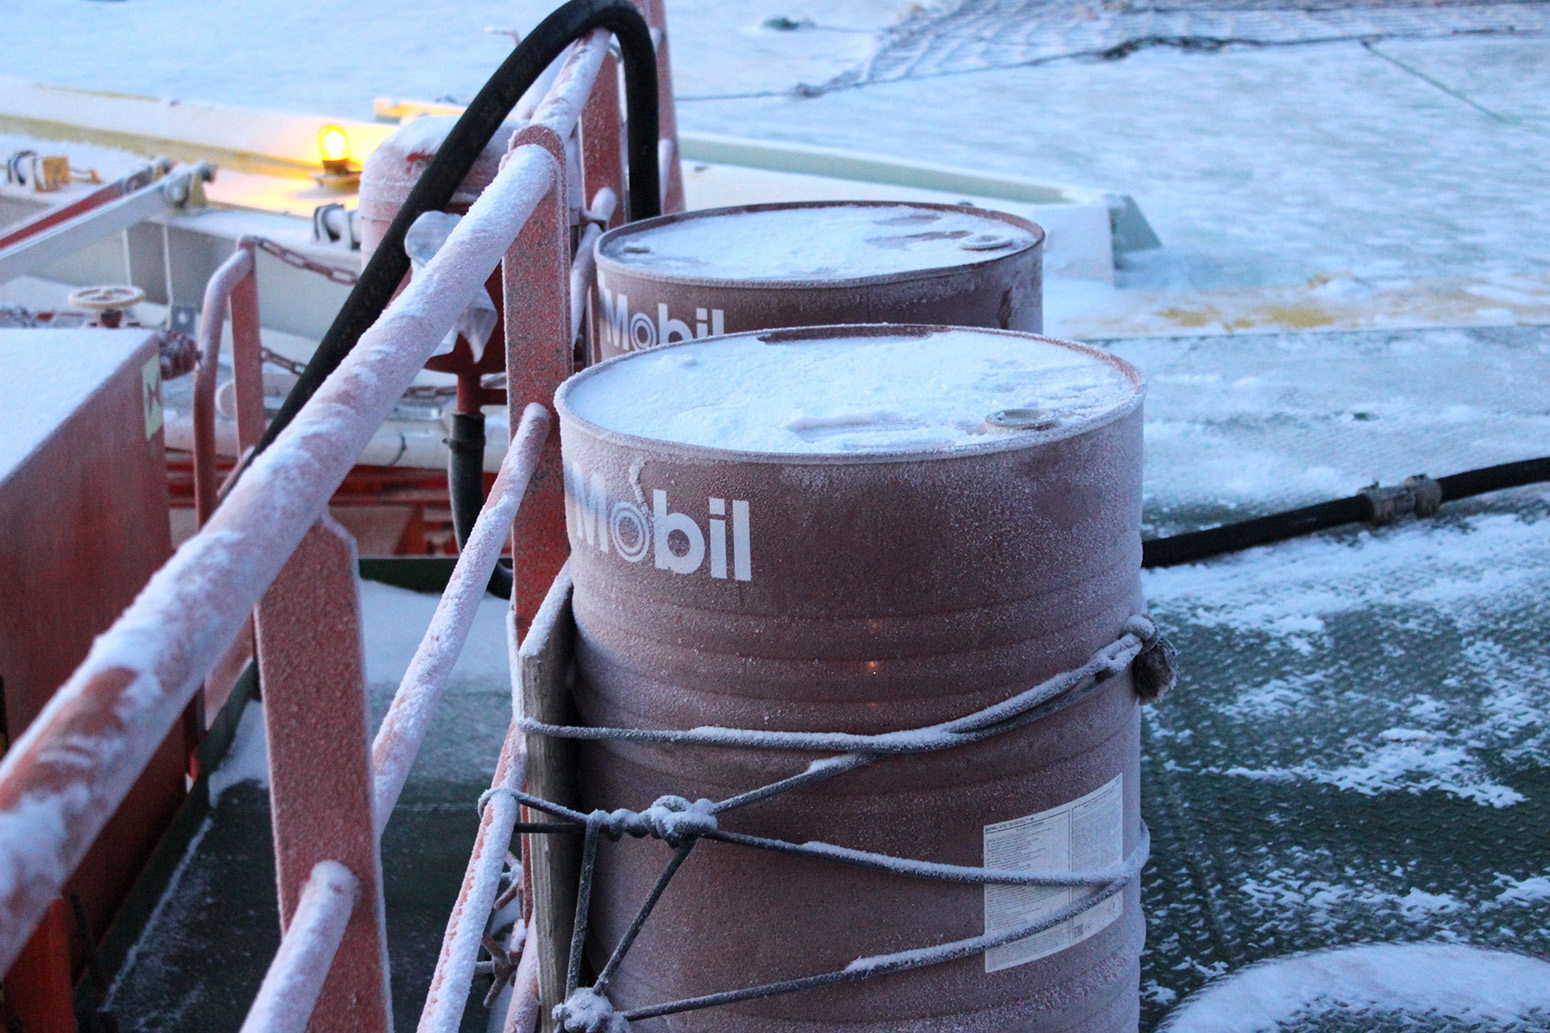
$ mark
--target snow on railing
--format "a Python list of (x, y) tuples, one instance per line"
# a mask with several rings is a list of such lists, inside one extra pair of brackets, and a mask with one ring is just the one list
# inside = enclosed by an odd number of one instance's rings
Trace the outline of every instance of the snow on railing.
[(193, 395), (195, 511), (201, 527), (215, 509), (219, 485), (216, 481), (216, 404), (218, 361), (227, 305), (232, 311), (233, 366), (237, 396), (238, 454), (255, 444), (262, 432), (262, 384), (254, 247), (246, 237), (210, 278), (205, 289), (198, 335), (199, 356)]
[(410, 663), (378, 731), (372, 747), (376, 833), (380, 837), (395, 806), (428, 729), (431, 718), (464, 645), (519, 504), (535, 468), (550, 427), (549, 411), (538, 404), (529, 404), (484, 506), (470, 533), (428, 627)]
[(243, 1024), (240, 1033), (304, 1033), (359, 895), (359, 882), (345, 866), (334, 861), (322, 861), (314, 867), (282, 942)]
[(329, 501), (360, 453), (559, 177), (558, 163), (540, 146), (516, 149), (442, 249), (377, 321), (294, 421), (252, 465), (202, 530), (177, 550), (0, 762), (0, 971), (8, 966), (160, 742)]
[[(365, 446), (491, 272), (521, 249), (520, 236), (546, 204), (561, 210), (556, 226), (565, 228), (564, 171), (555, 147), (583, 126), (583, 168), (594, 221), (609, 221), (622, 188), (617, 147), (620, 124), (608, 35), (600, 31), (577, 43), (497, 175), (430, 262), (415, 276), (269, 449), (255, 459), (218, 509), (210, 512), (214, 464), (199, 485), (207, 522), (157, 573), (0, 762), (0, 973), (6, 970), (160, 743), (315, 524)], [(523, 414), (491, 495), (372, 746), (372, 840), (388, 821), (454, 664), (550, 432), (549, 410), (532, 403)], [(370, 874), (325, 859), (312, 867), (243, 1032), (303, 1030), (313, 1015)], [(501, 754), (419, 1027), (425, 1033), (457, 1029), (519, 811), (509, 791), (522, 787), (525, 757), (514, 720)], [(558, 332), (560, 314), (572, 336), (528, 346), (570, 355), (597, 227), (588, 227), (579, 261), (555, 284), (514, 284), (507, 268), (508, 381), (520, 391), (557, 387), (518, 365), (533, 358), (513, 352), (514, 342)], [(231, 299), (234, 322), (257, 334), (252, 248), (241, 246), (209, 284), (200, 378), (196, 399), (208, 404), (219, 339), (219, 310)], [(506, 1028), (530, 1028), (538, 1007), (535, 952), (523, 951)], [(671, 136), (671, 83), (659, 65)], [(662, 31), (659, 4), (650, 20)], [(514, 651), (517, 620), (508, 616)]]

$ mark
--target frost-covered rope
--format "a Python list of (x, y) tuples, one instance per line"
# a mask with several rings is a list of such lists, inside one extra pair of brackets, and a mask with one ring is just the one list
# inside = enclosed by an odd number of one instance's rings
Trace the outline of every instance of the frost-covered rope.
[(591, 829), (615, 842), (627, 835), (637, 838), (653, 837), (680, 849), (700, 838), (775, 852), (809, 857), (892, 874), (935, 879), (962, 884), (1067, 887), (1102, 885), (1124, 874), (1124, 864), (1087, 872), (1053, 874), (1034, 870), (990, 868), (917, 860), (814, 841), (800, 843), (721, 830), (706, 799), (692, 804), (680, 797), (665, 796), (641, 813), (627, 810), (579, 812), (517, 790), (505, 789), (486, 791), (484, 800), (498, 794), (508, 796), (524, 806), (565, 819), (560, 823), (544, 822), (519, 823), (516, 831), (585, 834)]
[[(1087, 662), (1009, 698), (958, 718), (916, 729), (871, 735), (824, 732), (789, 732), (709, 727), (684, 730), (601, 728), (549, 724), (519, 717), (524, 732), (560, 738), (707, 745), (749, 749), (847, 751), (812, 762), (800, 773), (717, 802), (664, 795), (646, 809), (581, 812), (512, 788), (492, 789), (480, 798), (481, 810), (493, 795), (503, 795), (559, 821), (518, 823), (519, 832), (566, 833), (584, 835), (565, 997), (552, 1017), (566, 1033), (626, 1033), (630, 1021), (817, 988), (960, 959), (1031, 936), (1082, 913), (1119, 892), (1138, 876), (1148, 857), (1150, 837), (1143, 823), (1139, 842), (1121, 864), (1097, 871), (1062, 873), (958, 865), (899, 857), (820, 842), (798, 843), (722, 830), (717, 814), (864, 766), (880, 757), (919, 754), (976, 743), (1038, 721), (1085, 698), (1102, 683), (1130, 668), (1133, 686), (1144, 703), (1157, 699), (1173, 685), (1173, 650), (1148, 616), (1136, 615), (1126, 621), (1117, 639), (1097, 650)], [(672, 878), (696, 843), (703, 839), (819, 859), (892, 874), (964, 884), (1092, 888), (1096, 890), (1051, 915), (1009, 929), (932, 946), (854, 960), (844, 969), (619, 1012), (606, 997), (606, 987)], [(581, 952), (585, 941), (598, 839), (619, 840), (626, 836), (661, 839), (676, 850), (591, 988), (579, 986)]]
[[(989, 950), (1030, 937), (1080, 915), (1122, 891), (1142, 870), (1149, 855), (1149, 836), (1143, 824), (1140, 841), (1127, 857), (1117, 874), (1093, 893), (1077, 900), (1049, 915), (995, 932), (926, 947), (855, 959), (843, 969), (629, 1010), (620, 1015), (626, 1022), (847, 983), (878, 975), (926, 967), (974, 956)], [(562, 1020), (558, 1007), (555, 1012), (556, 1021)]]
[[(841, 751), (877, 754), (915, 754), (966, 745), (1009, 730), (1004, 724), (1062, 694), (1121, 673), (1149, 647), (1168, 648), (1150, 618), (1138, 614), (1127, 621), (1119, 638), (1101, 648), (1082, 666), (1059, 674), (1008, 699), (962, 717), (924, 727), (870, 735), (833, 732), (774, 731), (706, 726), (685, 730), (552, 725), (525, 716), (519, 720), (523, 731), (549, 737), (585, 740), (631, 741), (675, 745), (703, 745), (750, 749)], [(1169, 686), (1149, 684), (1136, 686), (1143, 699), (1157, 698)]]

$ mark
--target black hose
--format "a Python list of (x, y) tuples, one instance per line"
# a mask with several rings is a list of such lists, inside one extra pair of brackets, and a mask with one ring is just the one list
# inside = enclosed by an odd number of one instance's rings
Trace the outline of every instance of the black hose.
[[(1384, 490), (1375, 488), (1357, 495), (1210, 529), (1143, 541), (1143, 568), (1167, 567), (1271, 543), (1341, 525), (1358, 522), (1387, 523), (1393, 518), (1377, 507), (1374, 491), (1380, 496)], [(1468, 471), (1428, 481), (1440, 494), (1435, 504), (1550, 480), (1550, 456)]]
[(276, 439), (387, 306), (411, 265), (403, 244), (408, 229), (421, 214), (444, 208), (520, 98), (574, 40), (598, 28), (609, 30), (618, 40), (623, 58), (627, 112), (628, 217), (633, 220), (660, 214), (660, 192), (657, 159), (659, 124), (655, 53), (648, 24), (629, 0), (570, 0), (551, 14), (517, 45), (459, 118), (392, 221), (351, 292), (272, 422), (228, 483), (227, 492), (255, 457)]
[[(460, 550), (464, 547), (485, 502), (483, 478), (483, 458), (486, 444), (485, 417), (482, 412), (466, 413), (453, 413), (450, 436), (445, 440), (449, 450), (448, 473), (449, 498), (456, 541)], [(513, 572), (498, 561), (491, 574), (488, 591), (499, 598), (510, 599), (513, 587)]]
[(1449, 501), (1513, 487), (1517, 487), (1550, 480), (1550, 457), (1543, 457), (1463, 472), (1439, 478), (1437, 482), (1442, 489), (1444, 501)]

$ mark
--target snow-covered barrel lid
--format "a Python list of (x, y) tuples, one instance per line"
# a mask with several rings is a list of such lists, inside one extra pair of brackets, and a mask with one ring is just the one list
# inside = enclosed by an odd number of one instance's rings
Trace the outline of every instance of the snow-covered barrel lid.
[(599, 265), (626, 268), (653, 279), (681, 282), (806, 287), (814, 284), (857, 283), (956, 270), (1005, 259), (1042, 246), (1044, 231), (1021, 217), (963, 205), (862, 201), (821, 201), (763, 204), (694, 211), (643, 220), (614, 229), (600, 239), (596, 251)]
[(1145, 388), (1137, 369), (1098, 348), (1024, 333), (977, 328), (871, 325), (768, 330), (683, 342), (620, 356), (580, 372), (562, 385), (555, 401), (563, 420), (578, 421), (603, 434), (781, 460), (939, 456), (1028, 447), (1081, 434), (1126, 416), (1139, 405)]

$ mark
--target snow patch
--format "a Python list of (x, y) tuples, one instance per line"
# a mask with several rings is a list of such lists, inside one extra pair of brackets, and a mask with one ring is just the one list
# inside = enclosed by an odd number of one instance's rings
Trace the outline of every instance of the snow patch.
[(1494, 899), (1498, 904), (1521, 903), (1530, 903), (1550, 899), (1550, 875), (1542, 875), (1519, 880), (1504, 876), (1499, 877), (1498, 881), (1507, 887)]
[[(968, 207), (946, 210), (918, 205), (861, 205), (839, 202), (813, 207), (794, 207), (757, 211), (716, 210), (644, 228), (628, 227), (598, 242), (598, 257), (630, 268), (719, 280), (773, 282), (816, 280), (833, 283), (895, 274), (974, 265), (1022, 252), (1037, 241), (1034, 233)], [(1005, 246), (979, 250), (963, 247), (962, 241), (988, 234), (1006, 240)]]
[(1550, 1009), (1550, 963), (1521, 955), (1453, 944), (1374, 944), (1301, 954), (1253, 965), (1207, 987), (1188, 999), (1162, 1026), (1160, 1033), (1253, 1033), (1276, 1030), (1316, 1010), (1375, 1009), (1444, 1016), (1474, 1021), (1509, 1022), (1535, 1010)]
[(251, 701), (243, 709), (229, 750), (219, 765), (209, 776), (208, 787), (211, 804), (217, 803), (226, 791), (237, 784), (252, 783), (267, 788), (269, 784), (269, 768), (267, 752), (267, 737), (262, 704)]

